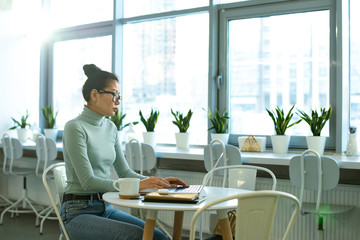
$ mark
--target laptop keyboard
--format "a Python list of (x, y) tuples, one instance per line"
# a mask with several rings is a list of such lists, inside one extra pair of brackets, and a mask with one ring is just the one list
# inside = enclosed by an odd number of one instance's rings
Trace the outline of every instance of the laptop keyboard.
[(187, 188), (178, 188), (176, 189), (176, 193), (199, 193), (201, 191), (202, 187), (202, 185), (191, 185)]

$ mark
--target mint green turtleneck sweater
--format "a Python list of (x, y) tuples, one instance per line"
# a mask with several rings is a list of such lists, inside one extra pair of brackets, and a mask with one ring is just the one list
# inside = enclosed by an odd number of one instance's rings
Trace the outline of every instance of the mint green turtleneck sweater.
[(110, 179), (110, 170), (112, 165), (120, 178), (129, 177), (134, 177), (143, 179), (147, 177), (138, 174), (131, 170), (123, 155), (116, 127), (109, 119), (92, 111), (88, 107), (84, 106), (83, 113), (74, 119), (69, 121), (65, 126), (63, 136), (63, 148), (64, 160), (66, 165), (67, 183), (65, 193), (84, 194), (112, 191), (116, 191), (113, 185), (113, 180)]

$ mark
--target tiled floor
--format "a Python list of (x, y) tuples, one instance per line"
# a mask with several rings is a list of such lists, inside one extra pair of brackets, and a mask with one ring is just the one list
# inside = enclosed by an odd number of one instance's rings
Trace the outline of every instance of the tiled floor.
[[(41, 236), (39, 233), (39, 227), (35, 227), (35, 219), (36, 221), (35, 215), (31, 214), (21, 214), (17, 217), (11, 218), (10, 213), (6, 213), (4, 218), (3, 223), (0, 227), (0, 239), (3, 240), (58, 240), (59, 238), (60, 232), (57, 220), (46, 220), (44, 224), (43, 233)], [(0, 209), (1, 214), (2, 209)]]

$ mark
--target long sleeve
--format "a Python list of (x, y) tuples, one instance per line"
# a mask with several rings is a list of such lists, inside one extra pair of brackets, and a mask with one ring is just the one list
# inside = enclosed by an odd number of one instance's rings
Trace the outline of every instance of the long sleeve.
[(114, 191), (113, 182), (110, 178), (111, 172), (110, 170), (113, 165), (119, 177), (127, 177), (146, 178), (134, 172), (130, 169), (123, 155), (121, 147), (118, 143), (117, 131), (115, 125), (109, 120), (93, 112), (84, 106), (84, 111), (80, 116), (75, 119), (70, 121), (65, 125), (63, 137), (63, 148), (64, 158), (66, 165), (67, 182), (66, 193), (88, 193)]

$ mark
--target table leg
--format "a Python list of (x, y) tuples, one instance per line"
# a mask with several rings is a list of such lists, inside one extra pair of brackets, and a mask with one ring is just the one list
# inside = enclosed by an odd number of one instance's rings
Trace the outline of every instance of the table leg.
[(175, 211), (174, 221), (173, 232), (173, 240), (181, 240), (182, 230), (183, 219), (184, 213), (183, 211)]
[(152, 240), (153, 238), (155, 227), (157, 214), (157, 210), (147, 210), (147, 215), (146, 217), (144, 231), (142, 240)]
[(227, 211), (225, 210), (218, 210), (217, 212), (218, 216), (220, 229), (221, 229), (222, 237), (223, 240), (232, 240), (233, 238), (231, 230), (230, 223), (228, 218)]

